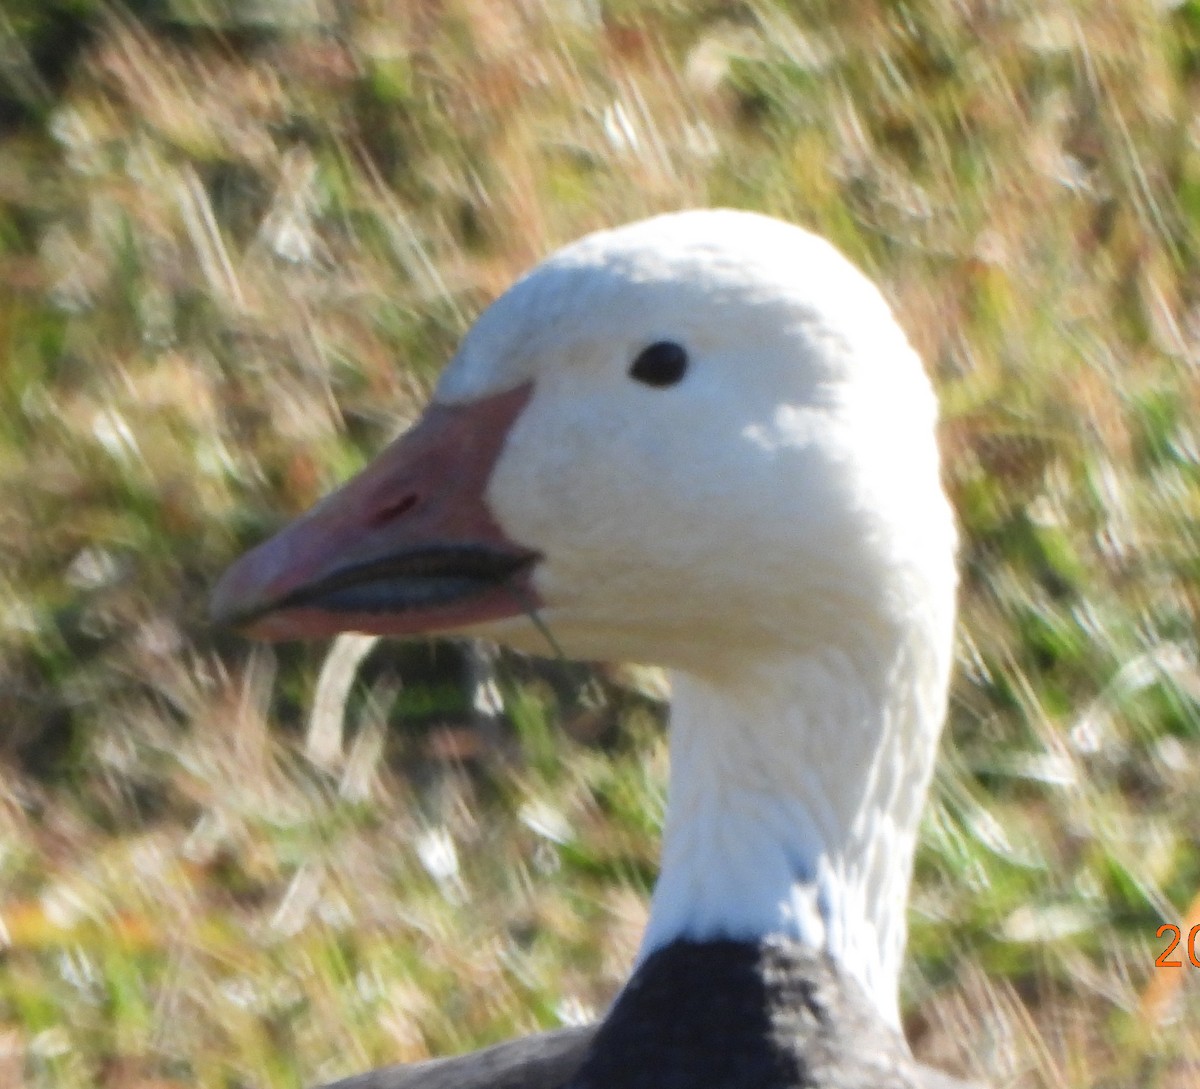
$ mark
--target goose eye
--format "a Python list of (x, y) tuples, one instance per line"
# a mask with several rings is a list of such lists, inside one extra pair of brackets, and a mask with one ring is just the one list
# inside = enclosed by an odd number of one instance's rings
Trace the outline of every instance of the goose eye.
[(632, 378), (649, 386), (657, 388), (667, 387), (678, 383), (684, 376), (688, 363), (687, 351), (679, 344), (671, 341), (661, 341), (650, 345), (641, 351), (630, 367), (629, 373)]

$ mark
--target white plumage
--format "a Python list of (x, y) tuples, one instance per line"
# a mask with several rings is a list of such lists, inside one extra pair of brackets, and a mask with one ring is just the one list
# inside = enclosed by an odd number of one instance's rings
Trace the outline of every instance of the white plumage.
[[(545, 554), (534, 575), (547, 623), (569, 654), (657, 662), (673, 667), (672, 774), (662, 876), (656, 889), (646, 949), (674, 938), (787, 934), (828, 950), (867, 987), (882, 1015), (895, 1024), (911, 851), (944, 713), (955, 592), (953, 520), (938, 479), (934, 398), (920, 364), (877, 289), (827, 242), (796, 227), (745, 212), (698, 211), (665, 216), (585, 238), (540, 265), (482, 316), (438, 385), (436, 400), (474, 399), (532, 379), (535, 388), (494, 471), (488, 501), (509, 537)], [(687, 346), (690, 367), (684, 380), (668, 390), (641, 387), (626, 374), (639, 348), (664, 338)], [(494, 636), (536, 651), (539, 644), (520, 618), (493, 629)]]
[[(558, 641), (574, 657), (659, 662), (672, 670), (671, 779), (662, 863), (641, 960), (679, 941), (796, 942), (826, 954), (862, 988), (881, 1023), (898, 1027), (897, 993), (913, 850), (945, 707), (955, 600), (954, 523), (939, 480), (934, 397), (919, 361), (877, 289), (827, 242), (792, 225), (744, 212), (692, 210), (588, 236), (554, 255), (518, 282), (480, 317), (440, 380), (433, 402), (450, 413), (517, 397), (480, 495), (504, 546), (531, 557), (525, 588)], [(352, 579), (331, 544), (328, 558), (290, 583), (264, 558), (221, 599), (255, 598), (255, 616), (276, 613), (272, 635), (289, 634), (288, 609), (303, 601), (304, 631), (338, 627), (339, 602), (304, 588)], [(344, 625), (375, 631), (467, 630), (537, 653), (545, 646), (518, 603), (449, 624), (423, 599), (391, 627), (356, 599)], [(650, 344), (667, 341), (687, 351), (687, 371), (676, 383), (651, 387), (630, 375), (631, 362)], [(411, 554), (407, 539), (357, 551), (368, 556)], [(393, 570), (386, 600), (407, 600)], [(425, 486), (405, 485), (419, 507)]]

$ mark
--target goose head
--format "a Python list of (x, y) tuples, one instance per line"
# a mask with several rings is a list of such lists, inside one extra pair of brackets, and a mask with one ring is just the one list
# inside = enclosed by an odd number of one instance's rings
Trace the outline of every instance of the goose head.
[(354, 481), (234, 567), (215, 593), (214, 613), (269, 638), (317, 636), (350, 629), (379, 634), (469, 632), (535, 652), (546, 646), (525, 614), (534, 607), (566, 652), (579, 658), (642, 661), (701, 672), (734, 668), (748, 656), (800, 650), (845, 625), (897, 624), (953, 587), (953, 526), (938, 478), (934, 398), (919, 362), (874, 286), (822, 239), (774, 219), (734, 211), (692, 211), (594, 234), (550, 257), (483, 313), (441, 378), (425, 418)]
[(876, 288), (827, 242), (797, 227), (750, 213), (709, 210), (671, 214), (588, 236), (548, 258), (484, 311), (442, 376), (425, 417), (356, 478), (234, 566), (215, 591), (214, 614), (270, 639), (337, 633), (478, 633), (527, 652), (545, 650), (533, 611), (572, 657), (658, 663), (675, 670), (671, 794), (663, 868), (647, 941), (787, 931), (847, 962), (892, 1021), (912, 844), (944, 707), (955, 590), (953, 520), (939, 481), (934, 397), (919, 361)]

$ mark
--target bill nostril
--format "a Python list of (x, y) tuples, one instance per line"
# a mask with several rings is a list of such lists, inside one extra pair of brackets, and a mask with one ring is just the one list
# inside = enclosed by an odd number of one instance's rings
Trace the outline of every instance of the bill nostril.
[(409, 493), (398, 500), (387, 504), (369, 518), (369, 528), (378, 529), (402, 516), (414, 508), (418, 502), (418, 495)]

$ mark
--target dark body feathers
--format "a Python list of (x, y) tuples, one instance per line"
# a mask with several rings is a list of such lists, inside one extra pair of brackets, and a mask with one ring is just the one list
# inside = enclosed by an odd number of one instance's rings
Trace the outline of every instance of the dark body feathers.
[(336, 1083), (326, 1089), (967, 1089), (967, 1084), (915, 1063), (902, 1037), (882, 1022), (861, 989), (825, 955), (793, 942), (773, 939), (763, 943), (678, 941), (652, 954), (638, 969), (600, 1025), (565, 1029), (515, 1040), (463, 1056), (383, 1069)]

